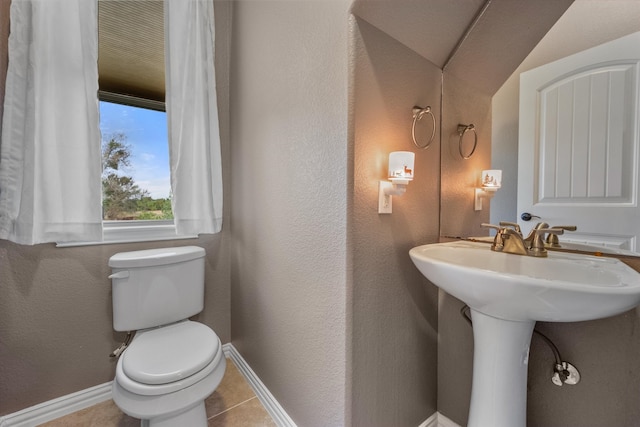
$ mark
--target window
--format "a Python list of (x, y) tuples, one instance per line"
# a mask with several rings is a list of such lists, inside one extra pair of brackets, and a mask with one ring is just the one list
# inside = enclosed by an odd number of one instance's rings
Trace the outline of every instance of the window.
[[(170, 175), (166, 114), (164, 110), (164, 103), (120, 94), (100, 92), (100, 128), (102, 135), (103, 172), (102, 176), (103, 192), (103, 225), (104, 243), (161, 240), (177, 238), (171, 208), (171, 198)], [(192, 236), (179, 236), (183, 238)]]
[[(103, 1), (98, 2), (98, 22), (94, 21), (97, 3), (89, 3), (80, 10), (76, 7), (43, 7), (35, 13), (28, 5), (16, 8), (15, 30), (17, 50), (8, 69), (22, 84), (7, 85), (16, 91), (5, 98), (17, 100), (11, 111), (18, 111), (16, 121), (5, 120), (6, 129), (16, 130), (18, 155), (11, 154), (13, 163), (2, 162), (2, 172), (8, 171), (17, 184), (1, 195), (12, 202), (2, 214), (1, 234), (19, 243), (29, 244), (86, 239), (103, 242), (101, 140), (98, 123), (98, 90), (136, 98), (165, 102), (163, 14), (153, 13), (162, 9), (165, 3), (158, 1)], [(209, 114), (217, 110), (215, 83), (213, 22), (213, 3), (208, 1), (189, 2), (171, 1), (165, 18), (174, 31), (167, 32), (167, 51), (171, 53), (172, 73), (166, 79), (171, 88), (169, 106), (177, 106), (167, 121), (171, 121), (171, 153), (177, 153), (171, 166), (175, 211), (173, 238), (182, 238), (203, 233), (219, 233), (222, 226), (222, 174), (218, 120)], [(141, 202), (154, 200), (150, 191), (140, 187), (124, 167), (131, 167), (126, 135), (114, 130), (105, 133), (112, 146), (105, 149), (105, 187), (110, 176), (117, 184), (109, 187), (112, 193), (125, 185), (128, 192), (120, 209), (115, 209), (112, 197), (106, 217), (117, 223), (156, 221), (146, 220), (151, 210), (160, 210), (159, 218), (172, 217), (164, 205), (156, 209), (140, 208)], [(44, 107), (45, 121), (27, 103), (34, 96), (45, 101), (52, 101)], [(52, 62), (50, 53), (58, 51), (69, 53)], [(192, 41), (203, 49), (183, 49)], [(129, 52), (127, 60), (118, 57), (121, 52)], [(122, 157), (114, 162), (109, 156), (114, 153)], [(140, 44), (126, 38), (135, 34)], [(46, 26), (37, 25), (45, 16)]]
[(167, 126), (164, 99), (164, 22), (163, 1), (124, 1), (120, 2), (100, 1), (98, 5), (99, 27), (99, 45), (100, 127), (102, 135), (103, 171), (103, 225), (104, 243), (131, 241), (162, 240), (178, 237), (175, 231), (171, 209), (170, 177), (168, 153)]
[(102, 149), (103, 171), (102, 175), (103, 195), (103, 219), (115, 221), (130, 220), (173, 220), (171, 208), (170, 177), (168, 151), (166, 115), (162, 103), (111, 94), (102, 94), (100, 104), (100, 127), (102, 135)]
[[(98, 1), (98, 61), (101, 141), (103, 157), (103, 241), (82, 244), (92, 244), (162, 240), (197, 236), (177, 236), (171, 211), (167, 129), (165, 106), (164, 43), (164, 10), (162, 1)], [(60, 247), (74, 244), (58, 243)], [(111, 142), (111, 158), (109, 147)]]

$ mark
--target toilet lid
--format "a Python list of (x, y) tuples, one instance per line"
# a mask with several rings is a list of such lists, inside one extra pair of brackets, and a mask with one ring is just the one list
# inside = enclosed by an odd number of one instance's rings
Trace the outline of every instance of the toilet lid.
[(122, 367), (126, 376), (137, 382), (154, 385), (165, 384), (183, 379), (201, 370), (212, 361), (218, 349), (219, 341), (215, 333), (208, 326), (195, 322), (188, 321), (152, 330), (139, 332), (122, 356)]

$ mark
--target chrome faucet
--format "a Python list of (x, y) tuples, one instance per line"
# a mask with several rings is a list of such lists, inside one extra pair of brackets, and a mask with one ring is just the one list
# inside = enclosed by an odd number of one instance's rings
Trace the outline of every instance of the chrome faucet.
[(564, 233), (564, 228), (555, 227), (551, 228), (545, 223), (540, 223), (535, 226), (526, 238), (523, 238), (519, 224), (508, 222), (500, 222), (499, 226), (483, 223), (481, 227), (491, 228), (497, 230), (491, 250), (499, 252), (538, 257), (547, 257), (547, 252), (544, 241), (545, 235), (551, 235), (556, 236)]

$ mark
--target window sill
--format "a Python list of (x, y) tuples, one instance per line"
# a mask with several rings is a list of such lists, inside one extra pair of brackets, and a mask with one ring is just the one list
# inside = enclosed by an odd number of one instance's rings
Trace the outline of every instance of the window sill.
[(128, 243), (188, 239), (198, 238), (197, 235), (177, 235), (173, 221), (169, 220), (160, 221), (158, 220), (135, 220), (133, 221), (103, 221), (103, 239), (99, 241), (75, 242), (58, 242), (55, 247), (68, 247)]

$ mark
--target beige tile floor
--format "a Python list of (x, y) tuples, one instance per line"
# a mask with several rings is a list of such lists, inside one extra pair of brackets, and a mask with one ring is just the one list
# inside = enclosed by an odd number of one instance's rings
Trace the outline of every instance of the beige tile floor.
[[(216, 390), (205, 402), (208, 419), (208, 427), (276, 427), (274, 422), (240, 372), (230, 359), (227, 359), (227, 365), (225, 375), (221, 383)], [(140, 421), (121, 412), (113, 402), (110, 400), (40, 425), (46, 427), (136, 427), (140, 425)]]

